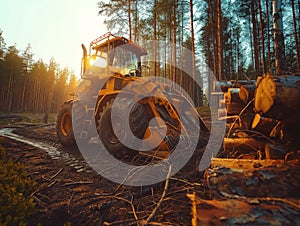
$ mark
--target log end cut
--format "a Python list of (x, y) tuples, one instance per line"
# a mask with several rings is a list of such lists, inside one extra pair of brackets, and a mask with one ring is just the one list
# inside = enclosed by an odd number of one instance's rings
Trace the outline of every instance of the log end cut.
[(263, 77), (265, 78), (261, 79), (256, 89), (255, 96), (254, 107), (257, 112), (260, 112), (264, 113), (268, 112), (273, 105), (274, 103), (274, 99), (276, 95), (276, 85), (273, 78), (271, 77)]

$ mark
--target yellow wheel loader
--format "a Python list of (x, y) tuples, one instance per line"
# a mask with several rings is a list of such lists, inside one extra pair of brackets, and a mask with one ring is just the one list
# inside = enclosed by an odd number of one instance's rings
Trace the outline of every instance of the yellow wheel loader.
[[(121, 155), (125, 153), (135, 155), (147, 142), (150, 149), (161, 151), (172, 152), (176, 147), (185, 130), (191, 130), (199, 124), (202, 131), (208, 131), (207, 127), (190, 102), (177, 90), (170, 85), (159, 83), (142, 76), (142, 64), (141, 57), (148, 54), (142, 47), (130, 40), (107, 33), (94, 40), (90, 44), (89, 53), (84, 45), (82, 45), (83, 52), (81, 76), (83, 80), (80, 84), (76, 93), (72, 99), (64, 103), (58, 115), (57, 124), (57, 135), (63, 145), (72, 145), (81, 140), (88, 142), (92, 137), (98, 137), (106, 149), (115, 156)], [(177, 110), (185, 106), (185, 110), (182, 114)], [(185, 128), (184, 124), (190, 124), (192, 128)], [(196, 121), (191, 119), (193, 115)], [(150, 126), (158, 128), (154, 129)]]

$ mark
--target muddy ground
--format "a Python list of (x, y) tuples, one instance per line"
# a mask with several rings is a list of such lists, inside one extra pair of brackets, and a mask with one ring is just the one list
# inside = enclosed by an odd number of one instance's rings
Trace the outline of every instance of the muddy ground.
[[(267, 210), (258, 208), (258, 201), (249, 201), (241, 198), (237, 199), (244, 204), (248, 202), (247, 209), (238, 210), (240, 218), (230, 213), (215, 214), (225, 209), (225, 203), (213, 200), (224, 200), (235, 206), (236, 197), (227, 197), (208, 187), (206, 183), (204, 173), (197, 171), (196, 167), (207, 142), (209, 134), (202, 134), (200, 145), (191, 160), (181, 171), (168, 180), (154, 185), (142, 187), (132, 187), (118, 184), (110, 181), (95, 172), (84, 160), (76, 147), (65, 148), (60, 145), (57, 138), (54, 124), (36, 123), (21, 123), (8, 125), (4, 123), (1, 128), (11, 127), (14, 131), (6, 130), (7, 135), (2, 135), (1, 145), (5, 148), (9, 156), (15, 161), (19, 161), (25, 164), (28, 176), (38, 183), (39, 187), (32, 195), (37, 205), (38, 212), (28, 220), (28, 225), (36, 225), (40, 223), (44, 225), (62, 225), (69, 222), (73, 225), (142, 225), (146, 223), (150, 225), (192, 225), (194, 215), (199, 213), (193, 212), (193, 203), (191, 199), (191, 194), (202, 200), (195, 209), (206, 212), (204, 221), (199, 218), (196, 222), (207, 225), (233, 225), (237, 224), (248, 225), (256, 225), (260, 223), (264, 225), (279, 225), (286, 224), (295, 225), (300, 224), (300, 211), (299, 204), (284, 202), (279, 204), (273, 200), (259, 201)], [(248, 205), (256, 211), (250, 214)], [(299, 195), (295, 194), (296, 200), (299, 200)], [(212, 200), (213, 204), (208, 202)], [(16, 134), (11, 136), (8, 134)]]
[[(165, 182), (145, 187), (135, 187), (123, 186), (108, 180), (99, 175), (90, 167), (86, 163), (76, 148), (63, 148), (59, 143), (57, 139), (54, 124), (22, 124), (8, 126), (14, 128), (13, 134), (19, 134), (22, 139), (32, 141), (38, 146), (38, 141), (42, 141), (46, 145), (39, 148), (4, 136), (1, 144), (6, 150), (9, 156), (15, 161), (19, 161), (26, 165), (26, 170), (28, 174), (34, 181), (38, 182), (40, 188), (32, 195), (37, 203), (38, 212), (28, 221), (28, 225), (36, 225), (41, 222), (44, 225), (62, 225), (68, 221), (73, 225), (101, 225), (105, 224), (110, 225), (120, 224), (127, 225), (136, 225), (137, 220), (146, 222), (151, 213), (156, 207), (162, 195), (165, 186)], [(148, 221), (153, 224), (176, 225), (191, 225), (191, 203), (185, 194), (196, 192), (200, 196), (206, 198), (210, 198), (210, 193), (203, 184), (203, 175), (190, 168), (196, 165), (195, 158), (192, 162), (180, 172), (170, 179), (166, 194), (161, 203), (160, 207), (156, 210), (154, 215)], [(51, 148), (56, 148), (57, 152), (53, 154)], [(201, 148), (197, 151), (201, 153)]]

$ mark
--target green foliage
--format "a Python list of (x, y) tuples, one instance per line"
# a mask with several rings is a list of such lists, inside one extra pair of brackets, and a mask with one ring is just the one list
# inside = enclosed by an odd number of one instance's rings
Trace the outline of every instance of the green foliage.
[(11, 158), (7, 160), (5, 150), (0, 145), (0, 225), (25, 225), (26, 218), (33, 214), (35, 210), (35, 204), (33, 198), (29, 198), (30, 194), (36, 189), (36, 183), (26, 176), (26, 172), (24, 170), (24, 166), (18, 162), (14, 163)]

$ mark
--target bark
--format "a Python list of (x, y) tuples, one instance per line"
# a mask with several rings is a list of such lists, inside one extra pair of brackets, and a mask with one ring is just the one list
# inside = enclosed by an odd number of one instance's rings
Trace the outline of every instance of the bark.
[(221, 0), (217, 0), (217, 34), (218, 52), (218, 79), (219, 81), (223, 79), (224, 79), (222, 75), (223, 71), (223, 54), (222, 37), (222, 15), (221, 4)]
[(258, 7), (260, 18), (260, 31), (261, 45), (262, 49), (261, 50), (261, 55), (262, 63), (261, 61), (262, 66), (262, 70), (263, 74), (266, 72), (265, 65), (265, 49), (264, 32), (263, 16), (261, 4), (261, 0), (258, 0)]
[(153, 20), (154, 24), (153, 22), (154, 36), (154, 76), (157, 76), (157, 17), (156, 19), (157, 15), (157, 2), (158, 1), (154, 0), (153, 13)]
[(194, 92), (195, 76), (195, 42), (194, 25), (194, 21), (193, 4), (193, 0), (190, 0), (190, 20), (191, 32), (192, 44), (191, 48), (192, 54), (192, 72), (191, 89), (191, 94), (193, 101), (195, 98)]
[(297, 25), (296, 21), (295, 10), (294, 1), (291, 1), (292, 6), (293, 20), (294, 31), (294, 35), (296, 50), (296, 54), (297, 66), (297, 70), (300, 71), (300, 60), (299, 49), (299, 45), (297, 31)]
[(252, 138), (224, 138), (223, 146), (225, 154), (226, 153), (233, 153), (239, 151), (237, 152), (244, 153), (248, 153), (255, 152), (259, 150), (264, 150), (264, 149), (266, 142), (260, 141), (256, 139)]
[(236, 159), (230, 159), (212, 158), (211, 170), (207, 170), (206, 178), (209, 188), (217, 191), (235, 195), (242, 195), (248, 197), (272, 197), (299, 198), (300, 196), (298, 190), (300, 186), (300, 174), (298, 173), (300, 169), (299, 160), (295, 159), (287, 163), (282, 160), (258, 160)]
[(215, 34), (216, 32), (215, 22), (214, 20), (215, 16), (215, 12), (214, 1), (208, 1), (209, 12), (209, 16), (211, 31), (210, 31), (212, 43), (213, 53), (213, 71), (214, 76), (213, 80), (217, 79), (218, 80), (219, 80), (218, 75), (218, 59), (217, 54), (218, 56), (218, 51), (217, 47), (218, 43), (217, 43)]
[(129, 28), (128, 26), (129, 32), (129, 39), (132, 40), (132, 32), (131, 17), (131, 0), (128, 0), (128, 24)]
[(252, 122), (251, 129), (252, 129), (266, 135), (266, 136), (270, 136), (271, 133), (275, 127), (277, 125), (278, 121), (272, 118), (270, 118), (262, 117), (261, 115), (257, 114), (256, 114)]
[[(223, 193), (223, 196), (220, 200), (216, 199), (203, 199), (201, 194), (201, 198), (194, 193), (192, 194), (186, 194), (191, 201), (191, 211), (192, 219), (191, 226), (204, 225), (276, 225), (292, 225), (296, 224), (295, 222), (299, 221), (299, 207), (291, 202), (283, 199), (261, 198), (248, 198), (230, 195)], [(277, 190), (281, 188), (276, 185)]]
[(178, 0), (176, 0), (175, 2), (174, 0), (173, 17), (173, 58), (172, 69), (173, 81), (176, 82), (177, 82), (176, 69), (177, 65), (176, 67), (177, 61), (176, 63), (177, 53), (177, 16)]
[(252, 0), (251, 3), (251, 9), (252, 27), (253, 37), (254, 55), (254, 67), (256, 78), (259, 74), (259, 51), (258, 47), (259, 47), (257, 36), (257, 30), (256, 17), (255, 0)]
[(273, 21), (274, 41), (274, 45), (275, 61), (276, 73), (277, 75), (281, 73), (285, 70), (285, 50), (284, 41), (283, 30), (282, 15), (281, 4), (281, 0), (273, 0)]
[(134, 41), (136, 42), (139, 40), (138, 35), (139, 37), (138, 32), (139, 34), (138, 29), (138, 23), (139, 19), (138, 12), (138, 0), (135, 0), (135, 9), (134, 24), (135, 22), (134, 27)]
[(266, 18), (267, 34), (267, 50), (268, 48), (267, 52), (268, 52), (267, 56), (268, 59), (267, 70), (265, 71), (269, 72), (271, 68), (271, 54), (270, 37), (270, 30), (269, 23), (270, 25), (269, 20), (269, 0), (266, 0)]

